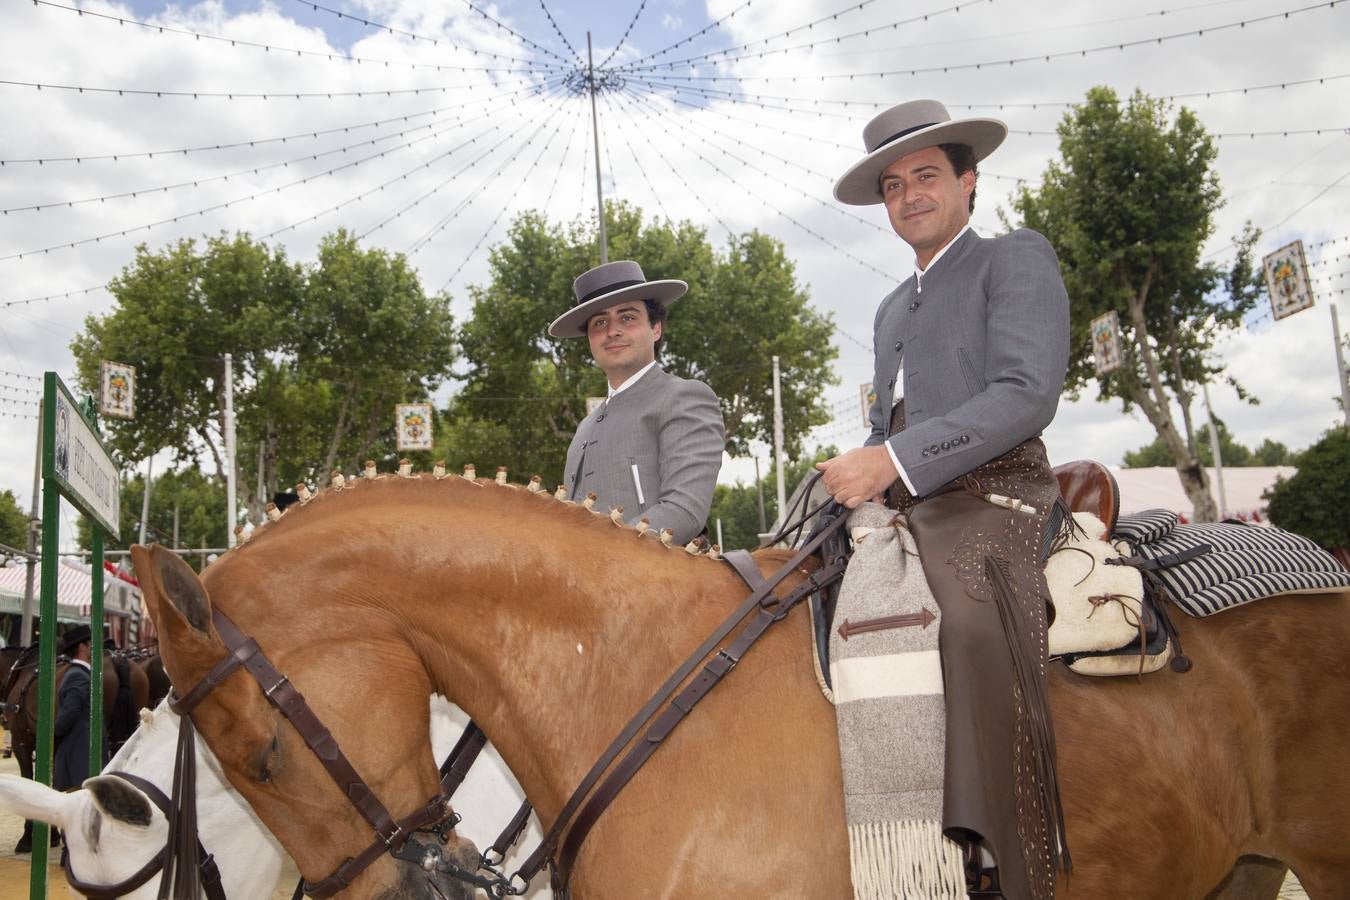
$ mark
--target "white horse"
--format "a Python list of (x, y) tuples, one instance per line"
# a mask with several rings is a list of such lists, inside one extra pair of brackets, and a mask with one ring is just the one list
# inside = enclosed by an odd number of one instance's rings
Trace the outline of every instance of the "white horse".
[[(102, 775), (86, 780), (80, 789), (66, 793), (18, 776), (0, 775), (0, 804), (15, 813), (61, 828), (75, 876), (88, 884), (109, 885), (126, 880), (164, 848), (168, 825), (162, 813), (135, 785), (114, 776)], [(223, 776), (216, 759), (203, 740), (196, 741), (198, 836), (219, 867), (226, 897), (252, 900), (273, 895), (285, 860), (285, 852)], [(455, 806), (466, 819), (459, 828), (479, 846), (489, 846), (523, 800), (523, 793), (494, 749), (488, 745), (455, 797)], [(141, 725), (105, 769), (138, 775), (170, 795), (179, 721), (165, 700), (155, 711), (141, 710)], [(431, 739), (436, 759), (444, 759), (468, 721), (465, 715), (438, 695), (431, 698)], [(155, 900), (161, 878), (157, 875), (126, 897), (132, 900)], [(542, 836), (534, 816), (517, 847), (528, 851)], [(552, 896), (546, 884), (536, 885), (526, 896), (538, 900)], [(520, 849), (508, 854), (507, 866), (515, 862)]]

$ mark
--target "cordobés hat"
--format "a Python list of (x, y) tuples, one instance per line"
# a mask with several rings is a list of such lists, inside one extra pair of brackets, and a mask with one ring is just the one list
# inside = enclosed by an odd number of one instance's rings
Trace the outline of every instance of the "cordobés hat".
[(62, 637), (61, 652), (68, 655), (81, 643), (92, 642), (92, 632), (88, 625), (83, 624), (75, 626)]
[(1008, 132), (1007, 125), (998, 119), (976, 118), (952, 120), (945, 106), (935, 100), (916, 100), (890, 108), (873, 118), (864, 129), (863, 136), (867, 155), (848, 170), (834, 186), (834, 197), (841, 202), (850, 205), (869, 205), (883, 202), (879, 181), (881, 173), (896, 160), (913, 152), (946, 143), (964, 144), (971, 147), (977, 162), (985, 158), (1002, 143)]
[(626, 259), (604, 264), (589, 270), (576, 278), (573, 286), (575, 298), (573, 307), (552, 322), (548, 330), (549, 335), (556, 337), (576, 337), (584, 335), (586, 322), (593, 315), (626, 299), (653, 300), (666, 307), (687, 293), (688, 285), (684, 281), (671, 279), (647, 281), (638, 263)]

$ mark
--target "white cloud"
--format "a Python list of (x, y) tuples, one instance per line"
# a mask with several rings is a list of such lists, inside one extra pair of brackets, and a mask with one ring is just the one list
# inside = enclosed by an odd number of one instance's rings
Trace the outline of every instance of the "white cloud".
[[(240, 172), (227, 180), (107, 202), (0, 216), (0, 256), (57, 245), (231, 202), (231, 207), (70, 249), (0, 262), (0, 302), (101, 284), (126, 265), (137, 242), (159, 247), (180, 237), (240, 228), (258, 235), (294, 225), (276, 237), (296, 259), (310, 259), (320, 236), (341, 225), (362, 233), (395, 215), (366, 242), (400, 252), (431, 231), (431, 241), (410, 256), (428, 289), (436, 290), (462, 265), (450, 288), (463, 315), (467, 285), (486, 278), (485, 254), (516, 210), (545, 203), (555, 219), (594, 213), (588, 103), (503, 95), (553, 75), (414, 69), (400, 63), (519, 68), (489, 53), (557, 63), (466, 8), (419, 0), (380, 0), (365, 6), (371, 18), (443, 40), (439, 45), (378, 31), (363, 32), (348, 49), (352, 54), (396, 64), (353, 63), (197, 41), (31, 5), (13, 7), (0, 38), (8, 78), (52, 84), (248, 92), (345, 92), (444, 88), (433, 93), (303, 99), (146, 98), (2, 86), (8, 124), (0, 156), (9, 159), (161, 150), (318, 131), (407, 116), (406, 120), (327, 136), (204, 153), (0, 168), (4, 207), (59, 202)], [(785, 38), (772, 38), (837, 10), (837, 0), (750, 5), (702, 38), (660, 56), (667, 63), (743, 43), (765, 52), (868, 29), (870, 33), (804, 49), (662, 70), (657, 81), (742, 94), (742, 100), (655, 97), (640, 77), (627, 76), (641, 98), (609, 94), (599, 99), (607, 192), (648, 209), (703, 223), (716, 244), (732, 231), (757, 228), (782, 239), (817, 307), (866, 345), (875, 304), (894, 283), (869, 267), (903, 278), (913, 259), (875, 209), (841, 210), (830, 197), (831, 181), (861, 154), (860, 131), (875, 109), (829, 101), (891, 103), (928, 95), (952, 104), (1004, 104), (976, 113), (1004, 117), (1015, 131), (1053, 131), (1063, 108), (1022, 104), (1077, 100), (1095, 83), (1159, 95), (1218, 90), (1341, 74), (1350, 21), (1344, 5), (1238, 29), (1211, 30), (1220, 24), (1270, 13), (1270, 3), (1246, 0), (1145, 17), (1108, 2), (979, 4), (893, 28), (907, 13), (892, 4), (874, 3)], [(1213, 391), (1216, 410), (1244, 443), (1270, 437), (1301, 448), (1336, 419), (1333, 365), (1324, 294), (1317, 309), (1235, 335), (1221, 351), (1232, 373), (1264, 401), (1247, 407), (1226, 387)], [(1229, 197), (1208, 249), (1219, 250), (1246, 220), (1272, 226), (1345, 173), (1350, 137), (1341, 131), (1317, 136), (1221, 139), (1217, 167)], [(1213, 133), (1342, 126), (1350, 122), (1349, 80), (1300, 87), (1186, 99)], [(32, 373), (53, 368), (72, 381), (68, 345), (87, 314), (103, 311), (109, 297), (98, 293), (4, 309), (0, 322), (0, 369)], [(282, 46), (338, 53), (304, 6), (267, 4), (241, 13), (210, 3), (164, 7), (155, 22)], [(1153, 439), (1148, 423), (1089, 399), (1065, 404), (1047, 436), (1053, 459), (1092, 456), (1114, 464), (1122, 451)], [(989, 234), (1016, 176), (1035, 180), (1056, 151), (1054, 137), (1014, 133), (985, 167), (974, 224)], [(1300, 236), (1308, 243), (1345, 235), (1347, 180), (1262, 239), (1262, 253)], [(848, 411), (827, 433), (842, 446), (859, 439), (849, 401), (872, 373), (868, 350), (841, 336), (838, 385), (826, 397)], [(33, 437), (27, 421), (0, 418), (0, 486), (29, 496)], [(959, 65), (1089, 48), (1205, 27), (1207, 35), (1065, 59), (876, 77), (868, 73)], [(506, 24), (551, 47), (534, 5), (520, 0), (487, 9)], [(692, 32), (706, 20), (668, 13), (644, 35), (658, 42), (683, 18)], [(614, 63), (642, 64), (641, 27), (620, 48)], [(711, 0), (707, 21), (729, 15), (742, 0)], [(246, 201), (239, 199), (311, 174), (312, 182)], [(317, 173), (381, 150), (386, 154), (329, 175)], [(85, 8), (133, 17), (127, 7), (93, 2)], [(470, 168), (469, 162), (515, 131), (500, 149)], [(688, 81), (688, 76), (775, 80)], [(291, 165), (252, 173), (246, 170), (287, 160)]]
[(662, 15), (661, 23), (662, 27), (669, 30), (679, 29), (683, 24), (683, 18), (667, 13)]

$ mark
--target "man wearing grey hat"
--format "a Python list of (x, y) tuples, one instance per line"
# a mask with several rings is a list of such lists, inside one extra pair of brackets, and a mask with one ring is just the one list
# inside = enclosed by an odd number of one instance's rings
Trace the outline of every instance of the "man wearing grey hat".
[(987, 239), (970, 230), (979, 162), (1007, 137), (1004, 123), (991, 119), (952, 120), (942, 103), (922, 99), (895, 107), (874, 118), (863, 131), (867, 155), (837, 182), (834, 196), (850, 205), (884, 204), (893, 229), (915, 251), (915, 272), (882, 300), (874, 321), (875, 402), (870, 413), (872, 431), (864, 446), (821, 464), (830, 495), (851, 508), (886, 491), (890, 504), (905, 512), (940, 611), (939, 641), (946, 710), (945, 780), (942, 817), (944, 834), (967, 847), (967, 884), (977, 896), (1052, 898), (1057, 869), (1070, 867), (1055, 769), (1055, 745), (1046, 684), (1046, 588), (1041, 564), (1050, 542), (1066, 518), (1040, 436), (1054, 415), (1068, 365), (1069, 305), (1054, 251), (1044, 237), (1026, 229)]
[(704, 529), (720, 468), (725, 438), (723, 421), (717, 397), (706, 384), (665, 373), (657, 361), (668, 306), (685, 294), (689, 286), (680, 280), (647, 280), (636, 261), (615, 261), (592, 269), (575, 278), (573, 307), (550, 324), (549, 334), (555, 337), (587, 336), (594, 359), (608, 379), (606, 400), (580, 423), (568, 450), (564, 475), (569, 498), (580, 501), (593, 491), (601, 508), (622, 508), (625, 520), (632, 525), (645, 518), (657, 533), (669, 527), (680, 544), (689, 542)]

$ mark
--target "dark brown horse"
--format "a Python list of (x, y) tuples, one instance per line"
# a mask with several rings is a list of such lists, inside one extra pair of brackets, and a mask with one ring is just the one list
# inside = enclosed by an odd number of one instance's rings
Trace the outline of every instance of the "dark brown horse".
[[(173, 682), (193, 686), (225, 653), (209, 617), (213, 605), (226, 612), (299, 687), (358, 770), (398, 817), (435, 795), (436, 771), (427, 741), (427, 695), (440, 690), (471, 714), (502, 753), (547, 827), (592, 761), (656, 687), (745, 595), (743, 584), (725, 565), (669, 548), (582, 508), (521, 489), (467, 481), (387, 478), (313, 500), (208, 568), (202, 579), (173, 554), (156, 548), (133, 548), (136, 568)], [(1282, 596), (1208, 619), (1177, 622), (1194, 670), (1134, 678), (1090, 679), (1053, 667), (1052, 698), (1074, 871), (1056, 888), (1062, 897), (1129, 898), (1273, 897), (1285, 865), (1293, 868), (1312, 898), (1344, 897), (1350, 870), (1350, 679), (1350, 600), (1341, 595)], [(834, 714), (815, 685), (804, 610), (775, 627), (674, 734), (601, 818), (579, 856), (573, 887), (577, 897), (848, 897), (851, 892)], [(264, 700), (255, 681), (237, 671), (192, 714), (226, 774), (312, 880), (321, 878), (371, 840), (370, 832), (294, 731)], [(348, 897), (428, 897), (415, 866), (386, 858), (357, 878)], [(782, 564), (781, 551), (757, 555), (766, 572)]]
[[(27, 648), (6, 651), (0, 662), (10, 661), (5, 675), (0, 677), (0, 721), (11, 736), (11, 747), (19, 763), (20, 773), (25, 778), (33, 778), (36, 747), (38, 696), (38, 657), (35, 645)], [(138, 724), (138, 710), (147, 707), (149, 700), (149, 682), (144, 670), (117, 654), (105, 653), (102, 677), (102, 700), (105, 730), (111, 752), (115, 752), (134, 732)], [(31, 846), (32, 821), (26, 821), (23, 833), (14, 852), (26, 852)], [(68, 663), (58, 659), (54, 681), (58, 689)]]

